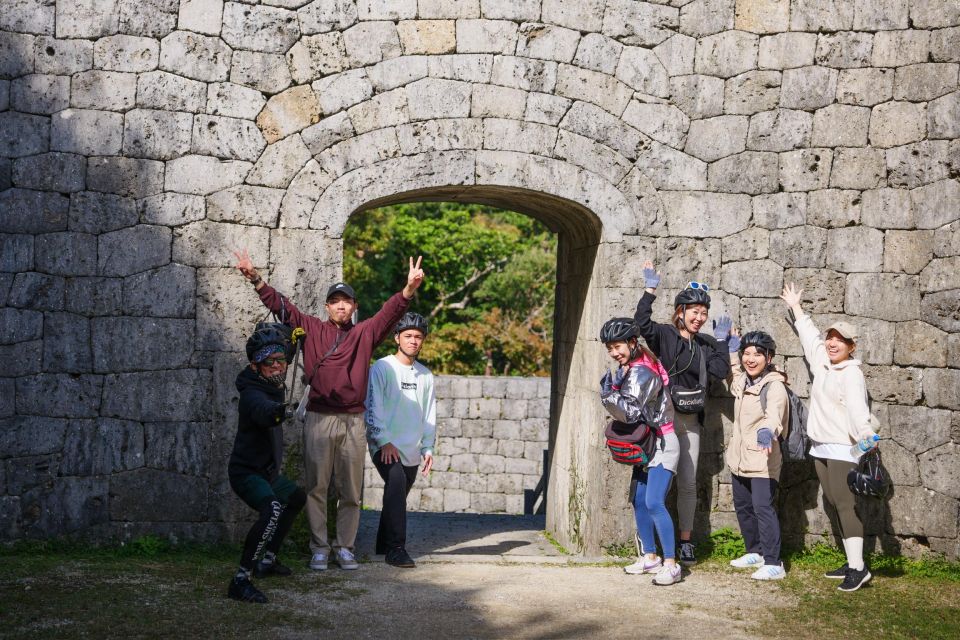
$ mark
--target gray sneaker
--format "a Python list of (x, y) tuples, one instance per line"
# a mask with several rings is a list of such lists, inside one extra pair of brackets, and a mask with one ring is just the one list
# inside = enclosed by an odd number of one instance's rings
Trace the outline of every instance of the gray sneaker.
[(333, 561), (340, 566), (341, 569), (346, 570), (355, 570), (359, 568), (359, 564), (356, 560), (354, 555), (349, 549), (341, 548), (336, 551), (333, 557)]
[(318, 571), (325, 571), (328, 567), (328, 557), (326, 553), (322, 552), (314, 553), (309, 564), (310, 569)]

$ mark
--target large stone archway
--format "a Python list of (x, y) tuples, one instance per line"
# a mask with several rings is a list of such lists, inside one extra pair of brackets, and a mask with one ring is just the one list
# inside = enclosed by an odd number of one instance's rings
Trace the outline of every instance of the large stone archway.
[[(553, 393), (554, 466), (550, 526), (565, 544), (591, 552), (627, 531), (622, 486), (600, 450), (594, 385), (604, 361), (593, 335), (606, 315), (630, 313), (639, 293), (640, 264), (654, 257), (665, 275), (657, 315), (690, 276), (716, 283), (714, 312), (728, 312), (743, 325), (770, 329), (797, 390), (806, 394), (807, 375), (776, 296), (784, 280), (803, 282), (818, 322), (841, 314), (863, 325), (868, 386), (892, 435), (885, 456), (899, 490), (870, 531), (892, 549), (922, 546), (957, 555), (960, 355), (957, 266), (960, 14), (937, 2), (823, 0), (761, 1), (507, 0), (275, 0), (262, 4), (216, 0), (15, 2), (0, 18), (0, 277), (2, 348), (18, 355), (18, 365), (0, 374), (0, 538), (78, 533), (99, 537), (160, 533), (195, 539), (223, 538), (243, 514), (229, 498), (223, 468), (232, 430), (232, 386), (243, 338), (261, 308), (231, 268), (233, 247), (246, 246), (275, 283), (307, 309), (319, 309), (319, 292), (339, 274), (342, 226), (357, 209), (409, 199), (459, 199), (497, 204), (541, 218), (561, 235), (560, 319)], [(730, 404), (721, 396), (708, 424), (698, 529), (731, 522), (728, 485), (719, 457)], [(813, 540), (827, 529), (810, 475), (802, 470), (786, 481), (794, 535)]]

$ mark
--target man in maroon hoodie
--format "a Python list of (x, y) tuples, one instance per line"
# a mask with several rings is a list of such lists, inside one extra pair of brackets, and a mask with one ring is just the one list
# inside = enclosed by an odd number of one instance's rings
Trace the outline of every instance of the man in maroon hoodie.
[[(307, 334), (303, 349), (305, 371), (311, 383), (304, 430), (304, 457), (307, 491), (307, 512), (311, 530), (312, 570), (326, 570), (330, 558), (343, 569), (359, 568), (353, 553), (359, 523), (361, 486), (366, 447), (363, 415), (370, 363), (374, 349), (388, 336), (407, 309), (409, 303), (424, 277), (420, 256), (415, 262), (410, 257), (407, 283), (403, 290), (389, 298), (374, 316), (354, 325), (351, 319), (358, 306), (354, 289), (340, 281), (329, 288), (325, 305), (328, 316), (326, 320), (303, 313), (292, 303), (265, 282), (254, 267), (247, 250), (234, 253), (238, 259), (237, 268), (254, 285), (263, 304), (290, 326), (303, 328)], [(327, 495), (332, 475), (338, 496), (336, 538), (331, 544), (327, 538)]]

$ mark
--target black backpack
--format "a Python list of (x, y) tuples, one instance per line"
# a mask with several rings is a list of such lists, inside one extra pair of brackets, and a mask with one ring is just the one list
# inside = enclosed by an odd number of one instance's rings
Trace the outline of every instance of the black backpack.
[[(780, 438), (779, 441), (783, 458), (789, 461), (802, 461), (806, 459), (810, 444), (806, 428), (808, 416), (808, 410), (800, 398), (788, 385), (784, 384), (788, 399), (788, 431), (786, 439)], [(767, 395), (769, 384), (765, 384), (759, 393), (761, 408), (765, 413), (767, 402)]]

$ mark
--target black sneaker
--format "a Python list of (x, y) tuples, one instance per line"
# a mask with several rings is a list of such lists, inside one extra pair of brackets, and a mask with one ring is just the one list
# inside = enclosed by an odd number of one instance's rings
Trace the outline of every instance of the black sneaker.
[(843, 580), (846, 576), (849, 569), (849, 565), (845, 562), (843, 566), (834, 570), (826, 572), (823, 574), (825, 578)]
[(696, 564), (697, 560), (695, 556), (695, 545), (690, 541), (681, 541), (680, 545), (679, 562), (685, 566), (692, 566)]
[(270, 576), (286, 577), (292, 574), (292, 570), (280, 562), (279, 559), (275, 559), (272, 563), (267, 564), (262, 560), (257, 562), (254, 569), (254, 577), (259, 578), (264, 578)]
[(228, 597), (242, 602), (261, 603), (268, 603), (266, 596), (261, 591), (256, 588), (248, 578), (235, 577), (231, 581), (228, 588)]
[(404, 548), (400, 547), (389, 550), (385, 558), (386, 563), (396, 567), (405, 568), (415, 568), (415, 563)]
[(837, 589), (847, 592), (855, 591), (868, 582), (873, 577), (866, 567), (861, 570), (849, 568), (842, 583)]

